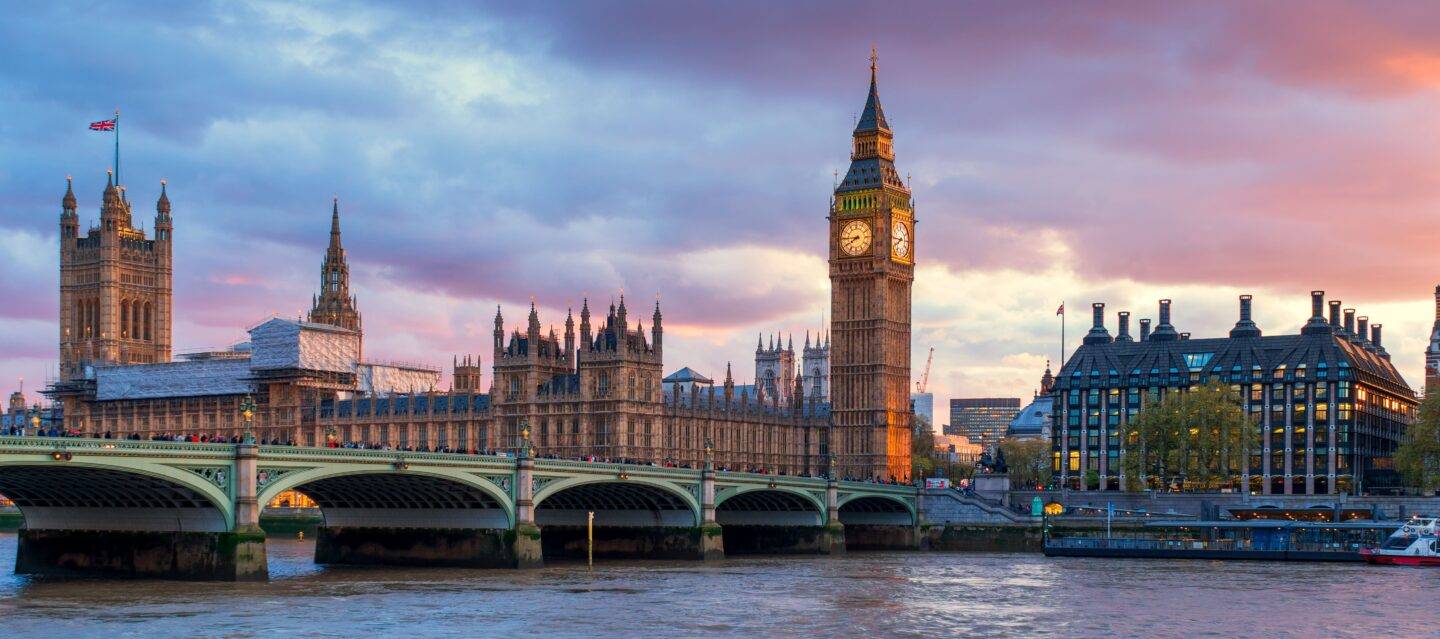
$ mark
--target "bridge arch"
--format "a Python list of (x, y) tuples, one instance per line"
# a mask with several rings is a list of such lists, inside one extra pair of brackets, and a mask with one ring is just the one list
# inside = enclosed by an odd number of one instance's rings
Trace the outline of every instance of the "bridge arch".
[(732, 492), (728, 492), (716, 501), (716, 521), (723, 526), (819, 526), (825, 524), (825, 504), (815, 496), (803, 490), (778, 486), (774, 488), (757, 487), (740, 487)]
[(0, 462), (0, 493), (13, 500), (25, 519), (25, 525), (28, 529), (169, 532), (226, 532), (232, 530), (234, 521), (233, 501), (227, 491), (233, 483), (229, 468), (207, 469), (210, 478), (188, 468), (128, 460), (118, 463), (81, 458), (66, 462), (14, 461)]
[(916, 523), (916, 514), (913, 504), (897, 496), (878, 494), (861, 494), (844, 495), (839, 501), (839, 517), (842, 524), (911, 526)]
[(663, 480), (644, 477), (615, 478), (609, 477), (577, 477), (552, 481), (539, 489), (533, 497), (537, 525), (579, 526), (587, 524), (587, 512), (595, 512), (595, 526), (654, 527), (693, 527), (700, 523), (700, 507), (694, 495), (680, 486)]
[(324, 467), (286, 472), (261, 489), (258, 502), (265, 505), (286, 490), (295, 490), (311, 498), (319, 506), (326, 526), (339, 527), (395, 528), (466, 528), (507, 529), (513, 527), (514, 513), (510, 495), (490, 481), (472, 474), (448, 469), (412, 468), (397, 471), (386, 467)]

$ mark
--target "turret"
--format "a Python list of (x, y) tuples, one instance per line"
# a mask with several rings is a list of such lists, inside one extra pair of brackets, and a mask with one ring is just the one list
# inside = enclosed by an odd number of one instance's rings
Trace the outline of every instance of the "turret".
[[(62, 213), (60, 218), (61, 234), (62, 240), (70, 239), (72, 240), (78, 236), (78, 209), (77, 200), (73, 192), (73, 181), (72, 176), (66, 175), (67, 188), (62, 200)], [(62, 241), (62, 247), (67, 246)]]
[(567, 360), (573, 364), (574, 345), (575, 335), (574, 331), (575, 327), (572, 310), (567, 309), (567, 315), (565, 323), (564, 344), (564, 354)]
[(593, 349), (594, 343), (592, 337), (592, 329), (590, 319), (590, 312), (588, 308), (588, 297), (582, 299), (582, 306), (580, 328), (580, 341), (583, 349), (588, 351)]
[(494, 322), (494, 330), (493, 334), (494, 340), (494, 358), (497, 360), (501, 358), (504, 351), (504, 325), (500, 305), (497, 304), (497, 310)]
[(114, 182), (113, 171), (107, 171), (107, 185), (103, 193), (101, 215), (101, 226), (104, 232), (114, 232), (122, 228), (128, 228), (128, 222), (124, 204), (121, 197), (120, 190)]
[(168, 198), (167, 187), (167, 180), (161, 179), (161, 193), (156, 204), (156, 214), (154, 222), (155, 232), (156, 243), (163, 242), (168, 245), (173, 228), (173, 222), (171, 216), (171, 204)]
[(529, 347), (528, 354), (533, 357), (538, 357), (539, 352), (540, 324), (534, 299), (532, 298), (530, 306), (526, 335)]
[(652, 339), (653, 349), (656, 355), (660, 355), (662, 350), (662, 338), (663, 334), (662, 321), (662, 315), (658, 295), (652, 317)]

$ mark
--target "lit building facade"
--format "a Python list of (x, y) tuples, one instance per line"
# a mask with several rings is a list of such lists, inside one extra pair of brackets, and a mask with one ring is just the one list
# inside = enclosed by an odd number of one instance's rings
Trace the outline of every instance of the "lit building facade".
[(1056, 377), (1053, 388), (1052, 463), (1059, 484), (1084, 490), (1088, 473), (1096, 473), (1102, 491), (1128, 488), (1121, 461), (1125, 454), (1125, 425), (1146, 406), (1172, 393), (1215, 380), (1229, 385), (1258, 429), (1258, 444), (1233, 488), (1268, 494), (1327, 494), (1360, 492), (1394, 478), (1388, 463), (1417, 407), (1415, 394), (1392, 364), (1382, 344), (1381, 326), (1361, 317), (1332, 300), (1327, 321), (1323, 291), (1314, 291), (1311, 316), (1298, 335), (1264, 336), (1251, 318), (1251, 296), (1240, 296), (1239, 319), (1226, 338), (1192, 339), (1172, 326), (1170, 300), (1160, 300), (1157, 327), (1136, 340), (1129, 334), (1128, 313), (1121, 314), (1117, 336), (1112, 338), (1104, 325), (1104, 304), (1094, 304), (1094, 325)]

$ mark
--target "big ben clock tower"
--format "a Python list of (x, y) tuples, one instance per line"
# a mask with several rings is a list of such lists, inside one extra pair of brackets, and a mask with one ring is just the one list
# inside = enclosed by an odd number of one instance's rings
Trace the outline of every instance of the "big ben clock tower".
[(833, 439), (830, 443), (840, 475), (853, 478), (881, 478), (910, 481), (911, 411), (909, 403), (911, 298), (915, 255), (912, 195), (894, 167), (893, 137), (878, 97), (876, 81), (876, 56), (872, 49), (870, 92), (852, 137), (851, 164), (843, 181), (836, 187), (829, 215), (829, 264), (833, 326), (832, 371), (832, 407)]

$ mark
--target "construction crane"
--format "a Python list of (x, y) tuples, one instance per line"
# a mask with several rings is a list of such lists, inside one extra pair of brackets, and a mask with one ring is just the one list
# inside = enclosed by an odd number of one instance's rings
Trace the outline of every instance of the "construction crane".
[(917, 392), (919, 394), (925, 393), (928, 385), (928, 379), (933, 361), (934, 347), (930, 347), (926, 364), (921, 379), (916, 382)]

